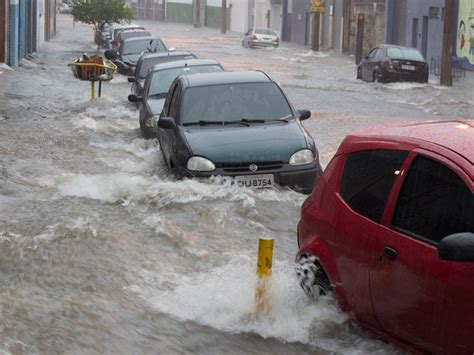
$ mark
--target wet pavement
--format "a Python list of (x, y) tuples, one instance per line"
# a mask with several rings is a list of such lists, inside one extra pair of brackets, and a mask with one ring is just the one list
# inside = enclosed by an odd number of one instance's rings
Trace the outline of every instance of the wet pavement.
[[(297, 248), (295, 236), (303, 196), (287, 189), (263, 190), (238, 189), (225, 179), (176, 181), (166, 170), (157, 141), (142, 140), (138, 126), (138, 111), (126, 101), (131, 86), (121, 75), (103, 86), (103, 96), (92, 104), (89, 100), (90, 85), (74, 79), (67, 64), (85, 52), (94, 52), (91, 27), (72, 23), (70, 16), (60, 15), (58, 19), (58, 36), (44, 46), (35, 58), (12, 71), (0, 68), (0, 310), (0, 352), (13, 354), (32, 353), (53, 353), (262, 354), (390, 354), (403, 352), (354, 326), (329, 298), (310, 303), (296, 284), (293, 261)], [(303, 47), (283, 43), (279, 49), (257, 50), (242, 48), (240, 35), (233, 33), (222, 35), (216, 30), (143, 21), (143, 25), (177, 50), (192, 50), (198, 57), (218, 59), (226, 69), (262, 69), (280, 83), (296, 108), (309, 108), (314, 114), (305, 124), (317, 143), (322, 164), (326, 165), (346, 133), (358, 128), (399, 121), (429, 119), (474, 118), (474, 99), (471, 76), (449, 88), (441, 88), (433, 77), (428, 84), (372, 84), (355, 80), (354, 58), (329, 51), (316, 54)], [(270, 294), (272, 309), (266, 317), (253, 317), (257, 242), (259, 237), (275, 238), (274, 269)]]

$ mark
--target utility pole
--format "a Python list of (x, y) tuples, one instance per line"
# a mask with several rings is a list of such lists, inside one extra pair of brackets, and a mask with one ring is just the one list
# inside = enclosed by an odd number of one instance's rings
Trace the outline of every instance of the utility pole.
[(320, 19), (321, 15), (324, 11), (324, 1), (322, 0), (311, 0), (310, 8), (310, 12), (312, 13), (313, 20), (312, 18), (312, 50), (315, 51), (319, 51), (320, 24)]
[(454, 0), (445, 0), (444, 22), (443, 33), (443, 42), (441, 63), (441, 67), (440, 84), (444, 86), (452, 86), (452, 24), (454, 8)]
[(221, 33), (226, 33), (227, 22), (226, 19), (226, 0), (222, 0), (221, 20)]
[(359, 13), (357, 17), (357, 27), (356, 48), (356, 56), (355, 60), (357, 65), (361, 62), (363, 53), (364, 27), (365, 16), (363, 13)]
[(194, 27), (197, 28), (201, 27), (201, 5), (200, 0), (194, 0), (194, 10), (195, 16), (194, 23)]
[(312, 28), (312, 50), (315, 51), (319, 51), (319, 39), (320, 19), (320, 13), (318, 12), (313, 12), (312, 17), (313, 15)]

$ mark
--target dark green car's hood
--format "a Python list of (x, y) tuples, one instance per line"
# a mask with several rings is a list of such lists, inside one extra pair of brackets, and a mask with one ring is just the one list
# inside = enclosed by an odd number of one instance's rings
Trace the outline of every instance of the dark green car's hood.
[(213, 126), (199, 127), (185, 127), (184, 132), (185, 136), (193, 155), (206, 157), (215, 163), (247, 163), (270, 162), (288, 162), (292, 154), (299, 150), (307, 148), (305, 134), (300, 127), (294, 120), (287, 123), (252, 124), (250, 127), (234, 125), (223, 128)]

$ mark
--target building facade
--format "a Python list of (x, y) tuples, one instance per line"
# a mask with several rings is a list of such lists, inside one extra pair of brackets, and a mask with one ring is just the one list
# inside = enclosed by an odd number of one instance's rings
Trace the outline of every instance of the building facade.
[[(418, 48), (428, 62), (434, 63), (441, 57), (444, 22), (444, 0), (386, 0), (386, 25), (384, 38), (386, 43)], [(455, 64), (470, 70), (474, 70), (474, 0), (455, 0), (453, 24), (453, 55)]]
[(0, 62), (4, 62), (11, 66), (17, 66), (20, 60), (35, 52), (44, 40), (48, 40), (56, 33), (56, 5), (54, 0), (0, 0)]
[(416, 1), (404, 0), (387, 0), (386, 5), (387, 9), (386, 14), (386, 19), (387, 25), (385, 31), (385, 42), (391, 44), (395, 44), (419, 49), (428, 62), (437, 57), (441, 56), (444, 20), (444, 0), (420, 0)]
[(455, 4), (455, 10), (456, 17), (454, 22), (456, 27), (454, 32), (456, 37), (454, 41), (454, 56), (458, 58), (460, 67), (469, 70), (474, 70), (474, 0), (458, 0)]

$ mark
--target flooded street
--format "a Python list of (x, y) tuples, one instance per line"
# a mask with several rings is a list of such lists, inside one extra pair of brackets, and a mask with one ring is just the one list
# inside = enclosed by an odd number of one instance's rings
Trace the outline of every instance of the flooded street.
[[(90, 83), (76, 80), (67, 65), (84, 52), (93, 53), (91, 27), (80, 24), (73, 25), (71, 16), (58, 15), (58, 36), (46, 43), (35, 58), (12, 71), (0, 68), (0, 323), (0, 354), (56, 353), (129, 354), (395, 354), (403, 351), (379, 340), (354, 326), (330, 298), (309, 303), (297, 282), (294, 270), (294, 258), (297, 250), (296, 229), (304, 196), (288, 189), (254, 190), (237, 188), (227, 179), (177, 181), (166, 169), (157, 140), (144, 140), (140, 134), (137, 110), (126, 100), (131, 86), (122, 75), (103, 85), (102, 98), (90, 103)], [(449, 89), (438, 86), (435, 76), (426, 84), (375, 84), (358, 81), (352, 57), (331, 52), (312, 53), (306, 48), (283, 43), (279, 49), (257, 50), (242, 48), (240, 35), (233, 33), (222, 35), (216, 30), (144, 21), (143, 25), (170, 47), (191, 51), (201, 58), (216, 58), (227, 70), (246, 69), (263, 70), (280, 83), (296, 108), (310, 109), (314, 116), (305, 123), (317, 143), (322, 165), (326, 166), (344, 136), (355, 129), (380, 124), (410, 120), (461, 118), (474, 118), (474, 95), (469, 77)], [(253, 318), (257, 245), (260, 237), (274, 238), (275, 243), (270, 315)]]

